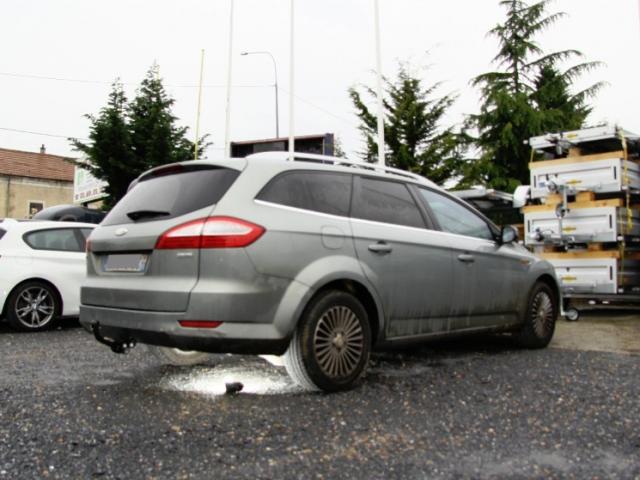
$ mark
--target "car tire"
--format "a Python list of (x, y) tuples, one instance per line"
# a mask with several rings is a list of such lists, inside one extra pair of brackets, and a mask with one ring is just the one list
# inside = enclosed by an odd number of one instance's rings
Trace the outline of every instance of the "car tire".
[(367, 313), (361, 303), (351, 294), (341, 291), (327, 291), (318, 296), (308, 305), (299, 322), (284, 358), (285, 367), (293, 380), (307, 390), (321, 390), (327, 392), (332, 392), (350, 389), (355, 385), (365, 372), (369, 359), (371, 347), (371, 330)]
[(558, 300), (551, 287), (545, 283), (541, 282), (537, 282), (532, 289), (529, 295), (523, 325), (521, 329), (515, 336), (517, 343), (522, 347), (535, 349), (540, 348), (545, 348), (552, 339), (558, 314)]
[(167, 364), (175, 366), (191, 366), (206, 363), (211, 358), (211, 354), (205, 352), (193, 351), (188, 351), (175, 348), (156, 346), (149, 345), (148, 348), (151, 353), (163, 364)]
[(54, 321), (61, 313), (61, 303), (57, 291), (49, 284), (39, 281), (28, 281), (18, 285), (12, 292), (7, 299), (6, 316), (7, 320), (11, 327), (19, 331), (32, 332), (41, 331), (49, 328)]

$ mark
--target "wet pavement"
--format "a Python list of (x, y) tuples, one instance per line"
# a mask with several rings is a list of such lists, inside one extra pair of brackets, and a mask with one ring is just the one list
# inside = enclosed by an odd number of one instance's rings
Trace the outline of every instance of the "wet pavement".
[[(284, 371), (257, 357), (215, 356), (205, 365), (187, 368), (162, 366), (141, 346), (125, 356), (113, 354), (72, 323), (62, 329), (36, 334), (17, 334), (0, 324), (0, 480), (39, 478), (381, 478), (640, 478), (640, 359), (633, 344), (600, 352), (582, 322), (561, 325), (555, 348), (539, 351), (518, 350), (506, 337), (489, 337), (443, 342), (413, 350), (375, 355), (363, 385), (353, 391), (330, 395), (303, 392), (290, 382)], [(237, 395), (224, 395), (224, 382), (239, 381), (246, 387)], [(608, 327), (597, 331), (595, 337), (607, 335)], [(571, 345), (580, 334), (588, 340)], [(633, 318), (624, 327), (637, 328)]]

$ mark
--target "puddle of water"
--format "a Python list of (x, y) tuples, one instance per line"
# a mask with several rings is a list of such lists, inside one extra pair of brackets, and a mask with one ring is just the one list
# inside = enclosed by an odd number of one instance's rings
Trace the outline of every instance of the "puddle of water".
[(161, 387), (186, 392), (198, 393), (211, 396), (217, 396), (226, 394), (226, 383), (240, 382), (244, 385), (241, 394), (264, 395), (276, 395), (296, 393), (304, 391), (292, 382), (286, 374), (280, 374), (279, 372), (253, 366), (220, 366), (208, 368), (204, 367), (194, 369), (187, 373), (180, 373), (172, 374), (164, 378)]

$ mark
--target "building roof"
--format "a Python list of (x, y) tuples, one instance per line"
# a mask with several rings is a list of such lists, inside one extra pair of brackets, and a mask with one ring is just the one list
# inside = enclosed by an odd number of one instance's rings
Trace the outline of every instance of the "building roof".
[(0, 148), (0, 175), (4, 175), (26, 177), (53, 180), (72, 182), (74, 181), (74, 165), (65, 157), (43, 153), (22, 151)]

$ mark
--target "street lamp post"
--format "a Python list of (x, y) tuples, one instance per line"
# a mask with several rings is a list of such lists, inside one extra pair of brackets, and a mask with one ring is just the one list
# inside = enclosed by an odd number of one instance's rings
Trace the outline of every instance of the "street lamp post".
[(275, 59), (271, 53), (267, 51), (251, 51), (249, 52), (242, 52), (241, 54), (242, 56), (253, 55), (268, 55), (271, 59), (273, 64), (274, 70), (274, 76), (275, 106), (276, 128), (276, 138), (279, 138), (279, 112), (278, 89), (278, 83), (277, 68)]

